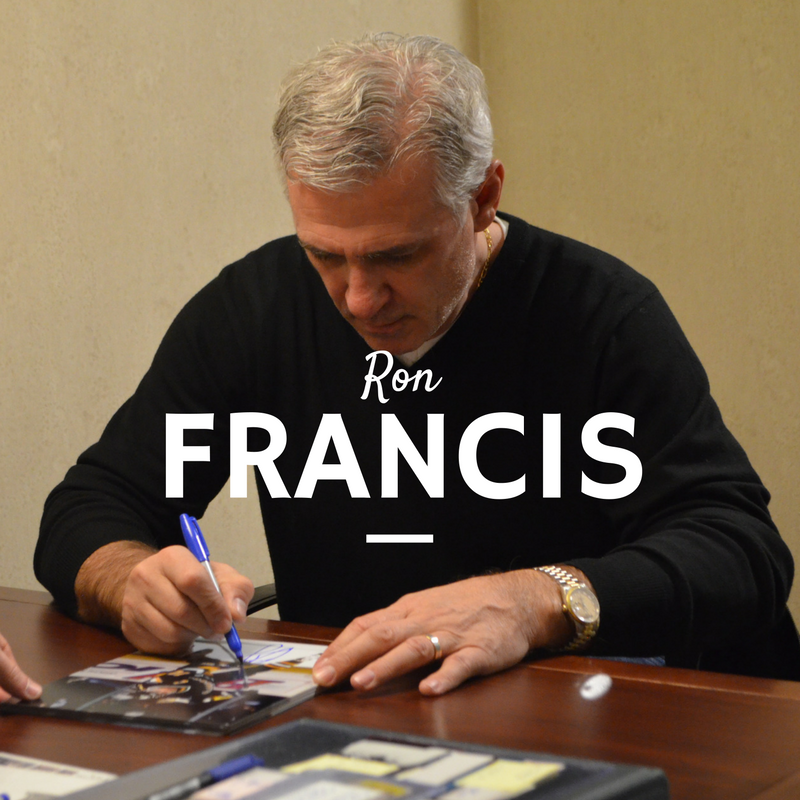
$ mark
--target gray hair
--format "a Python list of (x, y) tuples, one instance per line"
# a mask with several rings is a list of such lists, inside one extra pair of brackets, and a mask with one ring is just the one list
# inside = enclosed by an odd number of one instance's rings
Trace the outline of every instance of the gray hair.
[(481, 70), (453, 47), (433, 37), (372, 34), (352, 43), (333, 43), (319, 51), (316, 56), (295, 68), (284, 82), (273, 128), (275, 151), (285, 176), (315, 188), (341, 192), (354, 191), (390, 170), (399, 160), (432, 154), (435, 165), (434, 187), (438, 201), (458, 215), (482, 184), (491, 163), (493, 137), (484, 78)]

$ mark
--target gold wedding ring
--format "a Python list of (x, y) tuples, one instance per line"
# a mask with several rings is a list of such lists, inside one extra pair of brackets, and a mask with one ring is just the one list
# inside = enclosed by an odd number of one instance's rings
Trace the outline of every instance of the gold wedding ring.
[(434, 661), (437, 661), (443, 659), (443, 654), (441, 644), (438, 637), (429, 635), (426, 635), (426, 638), (428, 638), (432, 644), (434, 648)]

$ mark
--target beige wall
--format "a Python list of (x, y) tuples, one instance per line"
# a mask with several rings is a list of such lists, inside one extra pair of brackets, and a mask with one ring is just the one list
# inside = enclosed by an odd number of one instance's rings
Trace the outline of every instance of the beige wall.
[[(43, 497), (136, 385), (169, 321), (189, 296), (228, 263), (268, 239), (292, 229), (271, 161), (268, 133), (279, 80), (288, 63), (311, 54), (320, 43), (378, 29), (434, 33), (479, 58), (489, 81), (500, 155), (510, 169), (504, 207), (535, 222), (594, 244), (622, 257), (659, 284), (705, 363), (723, 413), (774, 494), (773, 512), (796, 553), (800, 553), (800, 498), (793, 482), (795, 453), (800, 452), (798, 273), (795, 251), (800, 208), (797, 91), (800, 80), (800, 5), (795, 2), (563, 0), (481, 0), (477, 2), (252, 0), (103, 3), (0, 0), (0, 208), (0, 408), (4, 424), (0, 454), (0, 585), (36, 587), (30, 565)], [(214, 554), (262, 582), (271, 576), (256, 503), (223, 498), (212, 505), (207, 528)]]
[[(120, 2), (0, 0), (0, 305), (0, 408), (3, 444), (0, 455), (0, 585), (37, 588), (31, 565), (43, 500), (78, 455), (98, 437), (109, 417), (134, 389), (170, 321), (188, 298), (226, 265), (271, 238), (291, 232), (291, 220), (273, 165), (269, 134), (279, 83), (289, 64), (307, 57), (332, 38), (354, 38), (368, 30), (431, 33), (477, 56), (475, 5), (464, 1), (393, 0), (377, 3), (366, 0), (135, 0)], [(210, 510), (205, 527), (214, 556), (231, 563), (259, 583), (271, 579), (271, 571), (253, 486), (250, 501), (228, 499), (226, 489)]]
[[(570, 235), (621, 257), (657, 283), (703, 361), (725, 420), (743, 445), (773, 496), (772, 513), (796, 557), (800, 556), (800, 493), (797, 482), (800, 447), (800, 255), (800, 4), (792, 0), (715, 0), (699, 3), (694, 0), (486, 0), (480, 4), (481, 63), (489, 82), (499, 155), (509, 168), (503, 207), (543, 227)], [(800, 592), (793, 593), (794, 616), (800, 620)]]

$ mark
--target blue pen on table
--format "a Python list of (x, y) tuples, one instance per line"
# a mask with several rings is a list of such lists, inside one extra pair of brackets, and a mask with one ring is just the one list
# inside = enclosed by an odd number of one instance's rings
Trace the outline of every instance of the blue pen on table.
[(161, 791), (149, 795), (146, 800), (180, 800), (205, 787), (242, 773), (252, 768), (265, 765), (261, 758), (250, 754), (226, 762), (201, 774)]
[[(180, 514), (180, 522), (184, 539), (187, 546), (193, 554), (205, 567), (217, 591), (222, 594), (221, 590), (209, 562), (209, 551), (202, 533), (196, 519), (188, 514)], [(243, 653), (240, 638), (233, 622), (231, 628), (225, 636), (229, 646), (239, 663), (241, 677), (245, 685), (247, 685), (243, 664)]]

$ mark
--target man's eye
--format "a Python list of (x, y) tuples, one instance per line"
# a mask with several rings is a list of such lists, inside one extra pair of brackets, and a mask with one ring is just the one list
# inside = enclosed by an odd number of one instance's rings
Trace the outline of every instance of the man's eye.
[(369, 258), (369, 261), (376, 264), (382, 264), (395, 267), (404, 267), (410, 265), (413, 261), (413, 254), (378, 254)]
[(329, 264), (333, 264), (342, 260), (342, 256), (331, 253), (323, 252), (308, 252), (310, 259), (314, 262)]

